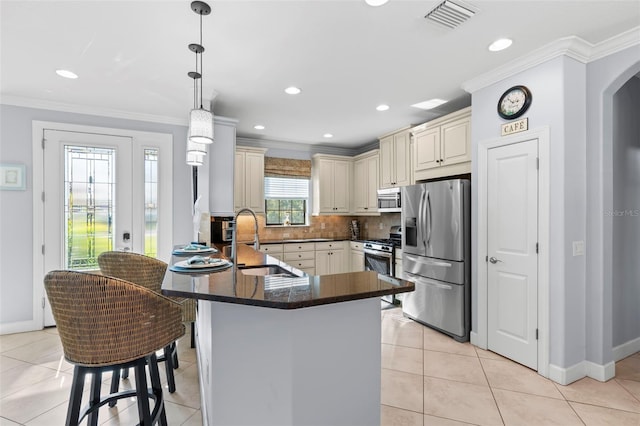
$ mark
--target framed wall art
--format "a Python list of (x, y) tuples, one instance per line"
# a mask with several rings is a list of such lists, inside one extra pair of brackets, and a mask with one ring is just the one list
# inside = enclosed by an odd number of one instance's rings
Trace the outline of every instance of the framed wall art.
[(2, 163), (0, 166), (0, 190), (26, 190), (26, 170), (25, 165), (19, 164), (8, 164)]

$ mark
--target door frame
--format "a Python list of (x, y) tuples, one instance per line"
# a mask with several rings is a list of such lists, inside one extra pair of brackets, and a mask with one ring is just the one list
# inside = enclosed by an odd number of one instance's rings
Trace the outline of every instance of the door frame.
[(539, 160), (538, 179), (538, 241), (539, 245), (538, 262), (538, 328), (539, 332), (538, 343), (538, 373), (545, 377), (549, 377), (549, 243), (550, 239), (549, 230), (549, 197), (550, 193), (549, 180), (549, 126), (545, 126), (509, 136), (480, 141), (478, 145), (478, 232), (477, 255), (475, 261), (478, 266), (477, 273), (477, 329), (471, 336), (473, 344), (483, 349), (488, 349), (488, 269), (486, 259), (487, 255), (488, 231), (487, 221), (488, 215), (487, 197), (488, 193), (488, 150), (533, 139), (538, 139), (538, 156)]
[[(167, 234), (168, 245), (164, 243), (166, 255), (161, 257), (161, 244), (158, 248), (159, 258), (165, 261), (169, 260), (173, 234), (173, 135), (169, 133), (148, 132), (122, 129), (33, 120), (32, 125), (32, 147), (33, 225), (33, 252), (32, 256), (33, 268), (32, 273), (33, 309), (32, 320), (29, 325), (23, 324), (26, 328), (22, 331), (39, 330), (43, 328), (44, 320), (44, 257), (43, 253), (44, 237), (44, 204), (43, 200), (44, 182), (44, 154), (43, 145), (44, 130), (55, 130), (129, 137), (143, 147), (152, 142), (166, 147), (164, 156), (159, 164), (158, 175), (166, 177), (166, 184), (159, 185), (158, 192), (158, 198), (165, 201), (170, 207), (166, 210)], [(133, 161), (140, 160), (134, 151)], [(132, 173), (137, 174), (135, 168)], [(138, 175), (145, 172), (138, 171)], [(138, 192), (134, 190), (134, 196)]]

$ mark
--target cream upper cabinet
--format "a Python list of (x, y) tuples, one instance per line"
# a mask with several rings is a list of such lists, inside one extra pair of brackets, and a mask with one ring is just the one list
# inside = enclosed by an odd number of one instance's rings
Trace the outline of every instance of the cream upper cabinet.
[(350, 202), (351, 172), (352, 162), (351, 158), (338, 156), (317, 154), (313, 156), (312, 165), (313, 209), (313, 215), (328, 214), (350, 214)]
[(369, 214), (373, 213), (378, 214), (377, 209), (377, 190), (379, 187), (379, 150), (375, 150), (362, 154), (354, 158), (353, 199), (353, 209), (354, 213), (363, 214)]
[(409, 185), (412, 183), (411, 174), (411, 163), (410, 132), (407, 128), (403, 130), (380, 138), (380, 187), (384, 188)]
[(413, 142), (413, 169), (414, 179), (419, 180), (467, 173), (471, 172), (471, 108), (469, 107), (415, 127), (411, 131)]
[(237, 212), (240, 208), (249, 207), (257, 213), (264, 213), (264, 155), (267, 149), (257, 148), (253, 148), (237, 147), (235, 155), (234, 190), (234, 207)]

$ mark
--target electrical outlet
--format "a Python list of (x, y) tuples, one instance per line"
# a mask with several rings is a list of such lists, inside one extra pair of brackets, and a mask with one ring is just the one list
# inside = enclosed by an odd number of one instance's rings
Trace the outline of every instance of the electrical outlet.
[(325, 223), (321, 223), (320, 229), (321, 228), (323, 231), (325, 228)]
[(383, 223), (379, 223), (379, 229), (382, 230), (384, 229), (384, 225)]
[(364, 224), (364, 229), (368, 229), (368, 224), (366, 221)]
[(584, 241), (573, 241), (573, 256), (580, 256), (584, 255)]
[(290, 234), (288, 233), (283, 233), (283, 238), (289, 238), (290, 236)]

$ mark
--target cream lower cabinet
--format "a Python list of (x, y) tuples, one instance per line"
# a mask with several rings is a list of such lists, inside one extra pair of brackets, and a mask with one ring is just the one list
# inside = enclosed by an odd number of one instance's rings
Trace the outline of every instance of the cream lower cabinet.
[(313, 215), (324, 215), (349, 214), (351, 200), (350, 196), (352, 161), (349, 157), (315, 154), (312, 160)]
[(349, 256), (348, 241), (334, 241), (328, 242), (315, 243), (315, 274), (318, 275), (334, 274), (348, 272), (350, 267)]
[(411, 129), (413, 145), (413, 172), (415, 180), (420, 180), (462, 174), (471, 172), (471, 111), (470, 107), (415, 127)]
[(379, 187), (379, 150), (374, 150), (354, 157), (353, 198), (353, 211), (357, 214), (379, 214), (377, 210), (377, 191)]
[(412, 184), (411, 169), (411, 157), (410, 132), (408, 128), (385, 136), (380, 138), (380, 188), (399, 187)]
[(281, 261), (285, 260), (284, 259), (284, 244), (261, 244), (259, 250), (261, 252), (269, 255)]
[(355, 241), (350, 241), (350, 266), (351, 264), (350, 272), (359, 272), (365, 270), (364, 264), (364, 260), (363, 243)]
[(301, 270), (309, 275), (316, 275), (315, 266), (315, 243), (284, 243), (284, 262), (297, 269)]
[(236, 147), (235, 158), (234, 183), (234, 204), (235, 212), (245, 207), (251, 208), (255, 213), (264, 213), (264, 155), (267, 149), (255, 148)]

